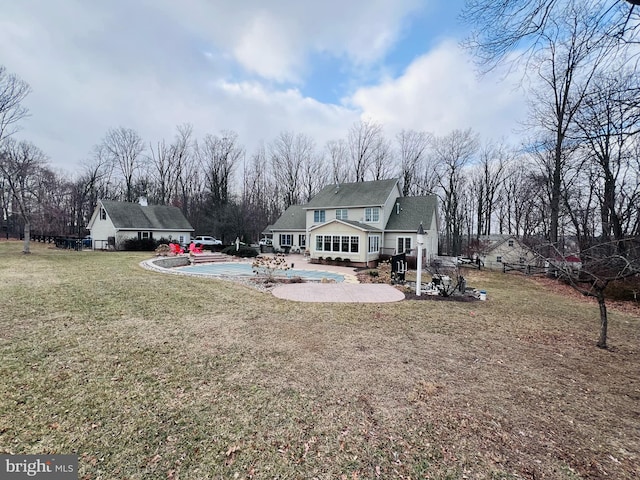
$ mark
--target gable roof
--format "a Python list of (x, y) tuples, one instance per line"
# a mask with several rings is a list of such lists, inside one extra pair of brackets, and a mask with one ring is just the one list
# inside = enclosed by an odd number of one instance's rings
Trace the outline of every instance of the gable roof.
[(359, 222), (350, 220), (333, 219), (325, 223), (315, 225), (310, 228), (309, 231), (313, 231), (317, 229), (321, 228), (333, 223), (341, 223), (366, 232), (381, 232), (382, 230), (373, 226)]
[(517, 236), (513, 235), (508, 235), (492, 234), (494, 235), (482, 236), (479, 238), (480, 242), (487, 242), (488, 244), (482, 249), (482, 253), (485, 255), (494, 250), (508, 241), (511, 240), (515, 241), (519, 247), (525, 250), (530, 250), (530, 248), (523, 243)]
[(136, 203), (102, 200), (100, 202), (105, 209), (116, 230), (117, 229), (177, 230), (192, 231), (194, 230), (179, 208), (172, 206), (150, 205), (152, 206), (142, 206)]
[(433, 218), (436, 213), (437, 205), (437, 197), (434, 195), (427, 196), (405, 197), (400, 197), (396, 200), (399, 206), (394, 209), (389, 218), (385, 230), (390, 231), (407, 231), (416, 232), (420, 224), (423, 223), (423, 228), (427, 229), (431, 228)]
[(328, 185), (317, 193), (304, 208), (306, 209), (319, 208), (334, 208), (364, 206), (379, 206), (384, 205), (393, 189), (399, 181), (398, 179), (385, 180), (350, 183)]
[(272, 231), (277, 230), (277, 231), (288, 230), (306, 230), (306, 214), (304, 205), (291, 205), (270, 228)]

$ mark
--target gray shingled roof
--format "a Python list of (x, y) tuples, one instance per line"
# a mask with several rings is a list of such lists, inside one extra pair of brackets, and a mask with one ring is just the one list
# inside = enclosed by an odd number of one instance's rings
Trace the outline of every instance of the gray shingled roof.
[(305, 205), (291, 205), (271, 227), (271, 230), (283, 231), (284, 230), (306, 230), (306, 216)]
[(113, 224), (118, 229), (176, 230), (192, 231), (194, 230), (179, 208), (172, 206), (162, 206), (156, 205), (144, 206), (134, 203), (111, 201), (105, 200), (101, 202)]
[(318, 194), (317, 193), (305, 207), (306, 209), (317, 208), (335, 208), (365, 206), (382, 206), (388, 198), (398, 179), (390, 179), (388, 180), (374, 181), (339, 184), (333, 184), (323, 188)]
[(487, 245), (482, 249), (482, 253), (486, 254), (492, 251), (508, 241), (509, 239), (513, 239), (518, 243), (520, 247), (528, 250), (530, 248), (524, 244), (516, 235), (502, 234), (494, 234), (486, 236), (481, 236), (479, 239), (480, 242)]
[(437, 208), (437, 198), (434, 194), (428, 196), (404, 197), (399, 197), (397, 200), (400, 209), (399, 213), (394, 209), (389, 218), (385, 230), (390, 231), (410, 231), (415, 232), (422, 221), (424, 229), (428, 229), (431, 225), (433, 216)]

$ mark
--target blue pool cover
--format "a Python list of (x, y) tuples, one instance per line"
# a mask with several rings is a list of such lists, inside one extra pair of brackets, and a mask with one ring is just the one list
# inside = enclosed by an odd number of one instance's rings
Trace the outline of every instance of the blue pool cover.
[[(197, 275), (218, 276), (234, 276), (251, 277), (256, 276), (250, 264), (244, 263), (212, 263), (210, 264), (204, 264), (182, 267), (177, 269), (186, 273)], [(287, 270), (274, 270), (273, 276), (289, 278), (298, 277), (308, 281), (321, 281), (322, 278), (329, 279), (339, 282), (344, 282), (344, 276), (333, 272), (309, 270), (291, 269)]]

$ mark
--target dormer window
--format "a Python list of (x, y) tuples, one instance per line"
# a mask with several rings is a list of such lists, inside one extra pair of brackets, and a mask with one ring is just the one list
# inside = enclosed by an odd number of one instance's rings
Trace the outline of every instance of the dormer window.
[(378, 207), (367, 207), (369, 208), (365, 208), (365, 222), (370, 223), (375, 223), (379, 222), (380, 212), (380, 208)]

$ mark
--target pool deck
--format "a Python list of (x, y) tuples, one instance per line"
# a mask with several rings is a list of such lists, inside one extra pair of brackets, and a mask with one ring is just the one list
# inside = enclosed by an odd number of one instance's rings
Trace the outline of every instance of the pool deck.
[(404, 300), (404, 294), (390, 285), (380, 284), (358, 284), (354, 268), (309, 263), (302, 255), (291, 254), (287, 256), (288, 263), (294, 263), (297, 269), (327, 271), (345, 275), (345, 281), (340, 283), (316, 283), (282, 284), (273, 288), (272, 292), (274, 296), (281, 299), (301, 302), (334, 303), (386, 303)]
[[(288, 264), (293, 264), (295, 269), (333, 272), (344, 276), (345, 281), (337, 283), (314, 283), (280, 284), (273, 288), (272, 292), (275, 297), (285, 300), (302, 302), (335, 303), (385, 303), (401, 301), (405, 298), (403, 293), (390, 285), (380, 284), (359, 284), (353, 268), (309, 263), (302, 255), (290, 254), (286, 256)], [(148, 262), (142, 262), (146, 264), (146, 268), (152, 268), (157, 271), (166, 271), (171, 270), (158, 267), (153, 268)]]

